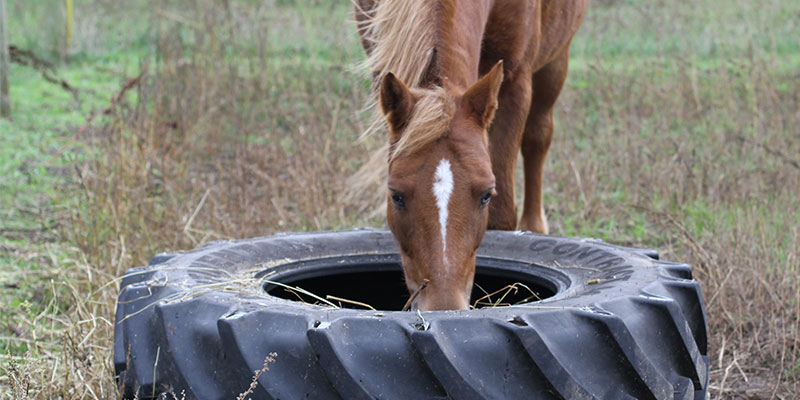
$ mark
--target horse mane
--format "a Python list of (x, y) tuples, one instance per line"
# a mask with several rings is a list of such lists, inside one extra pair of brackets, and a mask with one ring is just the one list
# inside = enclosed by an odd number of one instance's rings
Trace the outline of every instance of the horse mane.
[[(417, 100), (400, 139), (392, 146), (386, 143), (373, 153), (368, 161), (349, 179), (347, 192), (349, 198), (354, 198), (365, 192), (372, 192), (376, 194), (365, 206), (382, 203), (385, 192), (366, 189), (386, 180), (389, 163), (399, 155), (411, 153), (438, 139), (446, 133), (454, 113), (454, 102), (444, 89), (430, 81), (426, 73), (437, 52), (437, 47), (449, 28), (442, 23), (452, 21), (455, 5), (453, 0), (376, 0), (372, 9), (360, 8), (364, 1), (353, 0), (356, 10), (365, 19), (358, 22), (358, 28), (367, 51), (367, 59), (358, 66), (360, 70), (372, 77), (373, 89), (365, 110), (370, 114), (366, 128), (361, 135), (362, 139), (387, 129), (387, 123), (379, 107), (377, 86), (385, 75), (390, 71), (408, 86)], [(380, 212), (380, 205), (370, 213), (373, 217)]]
[[(453, 0), (438, 1), (434, 0), (378, 0), (372, 10), (360, 10), (368, 19), (359, 27), (369, 49), (367, 59), (361, 64), (361, 69), (369, 72), (373, 78), (373, 86), (378, 85), (387, 73), (392, 72), (409, 87), (417, 100), (400, 140), (390, 148), (383, 149), (390, 161), (402, 153), (410, 153), (439, 138), (446, 132), (454, 112), (453, 100), (442, 87), (426, 80), (428, 68), (436, 55), (436, 48), (445, 28), (442, 23), (445, 12), (452, 16)], [(377, 105), (378, 100), (377, 89), (373, 91), (368, 107), (371, 114), (370, 121), (363, 135), (368, 136), (385, 127), (385, 119)]]

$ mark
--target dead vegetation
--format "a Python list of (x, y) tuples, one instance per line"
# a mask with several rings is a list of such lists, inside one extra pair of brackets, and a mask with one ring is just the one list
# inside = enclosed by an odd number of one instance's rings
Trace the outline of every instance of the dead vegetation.
[[(28, 355), (3, 355), (1, 384), (11, 388), (8, 398), (114, 398), (116, 393), (111, 360), (116, 279), (128, 268), (144, 264), (149, 256), (168, 249), (186, 249), (214, 239), (267, 235), (280, 231), (332, 229), (384, 225), (381, 216), (369, 218), (358, 212), (374, 195), (346, 199), (344, 183), (379, 144), (356, 141), (363, 127), (358, 111), (368, 98), (368, 81), (348, 69), (360, 56), (347, 8), (321, 1), (301, 11), (297, 7), (197, 0), (181, 12), (166, 5), (154, 11), (156, 38), (154, 53), (141, 57), (149, 72), (81, 136), (88, 155), (75, 168), (77, 200), (58, 211), (61, 240), (74, 245), (67, 260), (48, 254), (48, 243), (29, 257), (42, 267), (18, 281), (52, 282), (42, 294), (53, 305), (40, 315), (16, 315), (14, 340), (28, 344)], [(556, 137), (546, 169), (546, 201), (552, 233), (601, 237), (612, 243), (657, 248), (665, 259), (688, 262), (703, 286), (709, 317), (712, 399), (800, 398), (800, 199), (799, 91), (796, 64), (784, 64), (774, 48), (708, 62), (690, 54), (665, 53), (629, 63), (585, 56), (579, 43), (574, 52), (577, 59), (558, 107)], [(580, 32), (602, 43), (609, 29), (601, 1)], [(651, 22), (686, 22), (692, 16), (674, 10), (666, 13), (654, 6), (637, 8), (637, 18)]]

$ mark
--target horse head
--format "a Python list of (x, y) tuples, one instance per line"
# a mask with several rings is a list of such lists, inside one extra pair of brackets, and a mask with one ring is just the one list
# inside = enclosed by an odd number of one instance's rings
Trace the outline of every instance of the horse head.
[(437, 86), (431, 89), (410, 89), (392, 73), (386, 74), (380, 83), (380, 106), (388, 123), (390, 150), (387, 203), (388, 224), (400, 247), (407, 288), (416, 295), (413, 306), (420, 310), (467, 309), (473, 284), (477, 251), (487, 227), (489, 202), (495, 193), (495, 180), (489, 155), (487, 130), (497, 107), (497, 94), (503, 79), (503, 70), (501, 61), (491, 71), (465, 90), (446, 89)]

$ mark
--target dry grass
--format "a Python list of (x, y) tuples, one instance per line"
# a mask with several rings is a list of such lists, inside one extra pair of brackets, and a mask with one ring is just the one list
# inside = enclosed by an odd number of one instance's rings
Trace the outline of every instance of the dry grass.
[[(739, 38), (749, 50), (737, 56), (708, 63), (699, 50), (658, 56), (651, 60), (632, 60), (629, 66), (610, 63), (600, 57), (590, 59), (571, 74), (573, 88), (564, 92), (559, 106), (557, 136), (547, 172), (551, 228), (557, 233), (600, 235), (613, 242), (659, 248), (664, 258), (690, 263), (703, 287), (709, 318), (712, 398), (800, 398), (800, 179), (800, 112), (800, 87), (795, 83), (800, 69), (773, 48), (754, 49), (760, 37), (744, 35)], [(711, 10), (695, 10), (698, 14), (672, 15), (645, 9), (642, 16), (657, 26), (673, 18), (685, 26), (702, 19)], [(606, 28), (590, 17), (583, 33), (603, 42)], [(781, 24), (764, 28), (764, 36), (780, 35)], [(604, 17), (626, 18), (612, 9)], [(753, 8), (742, 7), (745, 16)], [(575, 90), (586, 81), (587, 87)]]
[[(110, 259), (125, 268), (141, 260), (160, 250), (193, 247), (208, 240), (266, 235), (285, 230), (314, 230), (346, 227), (366, 222), (348, 210), (349, 205), (340, 194), (344, 180), (356, 169), (365, 151), (362, 146), (353, 144), (360, 128), (357, 111), (366, 96), (366, 82), (347, 68), (351, 55), (345, 50), (325, 49), (331, 53), (311, 64), (293, 52), (316, 51), (312, 42), (295, 49), (276, 49), (269, 43), (286, 18), (297, 19), (303, 15), (277, 15), (267, 8), (257, 10), (216, 7), (207, 4), (192, 15), (179, 18), (164, 9), (156, 65), (149, 67), (154, 70), (138, 89), (136, 101), (118, 109), (112, 122), (95, 130), (87, 141), (99, 151), (96, 158), (80, 167), (79, 176), (84, 196), (73, 222), (77, 235), (70, 238), (90, 254), (94, 263)], [(195, 39), (190, 42), (179, 37), (193, 31)], [(342, 20), (326, 23), (341, 30)], [(353, 45), (335, 41), (330, 46)], [(316, 25), (303, 28), (323, 29)]]
[[(343, 185), (378, 143), (355, 143), (363, 126), (357, 112), (367, 99), (368, 81), (347, 69), (361, 57), (346, 6), (319, 1), (302, 8), (283, 2), (260, 5), (199, 0), (177, 13), (177, 6), (154, 10), (155, 53), (143, 58), (150, 71), (136, 90), (114, 109), (110, 118), (86, 131), (87, 160), (76, 165), (76, 200), (63, 217), (62, 240), (72, 245), (68, 259), (48, 258), (47, 244), (28, 255), (43, 267), (20, 279), (54, 283), (44, 295), (53, 305), (40, 315), (18, 315), (14, 321), (30, 352), (26, 354), (1, 355), (6, 376), (0, 379), (7, 398), (115, 398), (111, 361), (112, 325), (117, 276), (162, 250), (191, 248), (211, 239), (248, 237), (289, 230), (311, 230), (383, 225), (382, 217), (368, 218), (360, 213), (373, 193), (346, 200)], [(709, 316), (712, 398), (800, 398), (800, 218), (798, 191), (800, 184), (800, 92), (796, 51), (780, 44), (787, 24), (743, 1), (735, 2), (744, 14), (721, 12), (732, 26), (746, 26), (735, 38), (704, 20), (715, 12), (715, 3), (635, 6), (617, 0), (595, 3), (573, 47), (574, 66), (558, 107), (556, 139), (546, 171), (546, 202), (553, 234), (597, 236), (614, 243), (659, 248), (664, 258), (691, 263), (704, 290)], [(681, 37), (671, 41), (636, 42), (637, 33), (668, 37), (673, 26), (685, 27)], [(635, 59), (624, 49), (595, 50), (593, 45), (630, 42)], [(716, 34), (722, 39), (710, 44), (703, 41)], [(784, 6), (769, 1), (763, 8)]]
[(110, 344), (113, 339), (112, 325), (116, 292), (113, 282), (114, 276), (103, 270), (89, 265), (79, 249), (57, 249), (49, 245), (38, 249), (37, 253), (20, 254), (19, 257), (38, 257), (39, 269), (25, 272), (25, 276), (11, 277), (12, 282), (47, 282), (39, 295), (46, 306), (38, 313), (15, 312), (13, 324), (16, 337), (14, 341), (27, 343), (28, 352), (24, 354), (8, 354), (0, 355), (2, 370), (6, 373), (1, 382), (4, 388), (0, 393), (1, 398), (23, 399), (88, 398), (116, 398), (117, 390), (113, 381), (113, 367), (110, 361)]

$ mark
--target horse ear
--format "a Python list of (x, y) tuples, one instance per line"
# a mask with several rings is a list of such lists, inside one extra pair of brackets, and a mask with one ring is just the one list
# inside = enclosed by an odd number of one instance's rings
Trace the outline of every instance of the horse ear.
[(412, 113), (414, 100), (411, 92), (403, 82), (390, 72), (385, 75), (381, 82), (380, 93), (380, 102), (382, 111), (386, 118), (390, 126), (390, 141), (393, 143), (399, 139), (399, 132), (406, 124)]
[(492, 121), (497, 107), (497, 98), (499, 90), (503, 80), (503, 61), (501, 60), (485, 75), (469, 88), (463, 95), (463, 101), (472, 115), (483, 129), (487, 128)]

